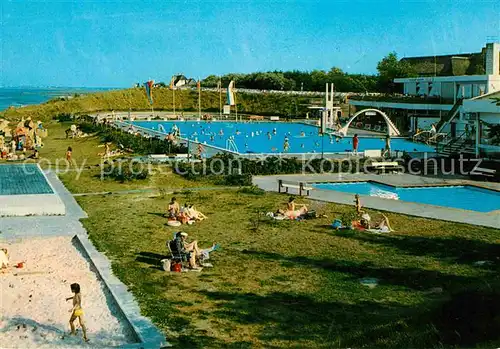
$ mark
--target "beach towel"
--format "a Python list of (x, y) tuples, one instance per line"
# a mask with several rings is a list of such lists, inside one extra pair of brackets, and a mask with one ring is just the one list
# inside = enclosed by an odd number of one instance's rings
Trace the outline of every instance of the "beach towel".
[(372, 233), (377, 234), (388, 233), (392, 232), (388, 227), (384, 227), (381, 229), (366, 229), (366, 231)]

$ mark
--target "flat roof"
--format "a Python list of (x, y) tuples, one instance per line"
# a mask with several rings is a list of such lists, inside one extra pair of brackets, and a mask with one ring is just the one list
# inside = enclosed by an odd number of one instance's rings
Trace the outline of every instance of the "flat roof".
[(492, 75), (463, 75), (461, 76), (442, 76), (426, 77), (404, 78), (395, 78), (394, 81), (395, 83), (416, 82), (435, 82), (433, 81), (442, 82), (468, 81), (486, 81), (490, 79), (490, 77), (495, 77)]

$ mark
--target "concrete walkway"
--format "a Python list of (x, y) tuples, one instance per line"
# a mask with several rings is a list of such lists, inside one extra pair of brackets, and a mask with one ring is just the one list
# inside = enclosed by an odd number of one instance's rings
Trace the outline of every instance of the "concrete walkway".
[[(253, 183), (266, 191), (278, 191), (278, 179), (295, 182), (337, 182), (360, 181), (372, 181), (395, 186), (427, 186), (450, 185), (473, 185), (494, 190), (500, 191), (500, 184), (457, 179), (443, 179), (435, 177), (427, 177), (404, 174), (391, 174), (381, 175), (357, 173), (359, 174), (335, 174), (301, 175), (258, 176), (253, 178)], [(430, 205), (362, 195), (363, 206), (383, 211), (394, 212), (408, 215), (490, 227), (500, 229), (500, 211), (495, 211), (487, 213)], [(354, 194), (328, 190), (312, 189), (308, 198), (316, 200), (350, 205), (354, 205)], [(290, 188), (289, 193), (298, 194), (298, 190)]]
[(13, 240), (34, 237), (72, 236), (81, 247), (93, 269), (97, 272), (115, 300), (140, 342), (126, 345), (127, 348), (157, 348), (169, 346), (162, 332), (157, 329), (148, 318), (143, 317), (140, 313), (140, 309), (132, 294), (128, 292), (127, 288), (112, 272), (110, 261), (101, 253), (97, 251), (87, 236), (87, 232), (79, 220), (87, 217), (87, 215), (78, 204), (73, 196), (53, 172), (47, 171), (46, 175), (48, 180), (65, 205), (66, 211), (66, 216), (44, 216), (10, 217), (0, 218), (0, 240)]

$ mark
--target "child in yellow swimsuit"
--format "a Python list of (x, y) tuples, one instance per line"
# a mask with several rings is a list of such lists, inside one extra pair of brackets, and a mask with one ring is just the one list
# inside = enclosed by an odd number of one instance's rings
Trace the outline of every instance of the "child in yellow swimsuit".
[(68, 312), (71, 312), (71, 316), (69, 321), (71, 330), (71, 335), (76, 335), (74, 324), (74, 322), (78, 317), (83, 334), (83, 338), (87, 343), (89, 340), (87, 337), (85, 323), (84, 325), (83, 314), (84, 316), (83, 310), (81, 306), (81, 299), (80, 286), (77, 282), (70, 285), (71, 290), (75, 295), (72, 297), (66, 298), (66, 301), (73, 299), (73, 308)]

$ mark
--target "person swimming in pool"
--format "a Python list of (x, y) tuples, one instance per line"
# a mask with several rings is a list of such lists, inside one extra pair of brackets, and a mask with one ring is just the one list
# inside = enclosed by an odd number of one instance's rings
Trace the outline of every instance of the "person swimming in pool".
[(277, 129), (275, 128), (274, 127), (272, 132), (274, 136), (275, 135), (277, 134)]
[(270, 132), (267, 132), (267, 136), (268, 140), (271, 140), (272, 137)]
[(221, 140), (224, 135), (223, 129), (220, 129), (219, 133), (220, 139), (221, 137)]
[(290, 147), (290, 146), (289, 142), (288, 137), (285, 137), (284, 143), (283, 146), (283, 150), (284, 152), (288, 152), (288, 151)]
[(305, 132), (303, 131), (300, 132), (300, 137), (305, 137)]

